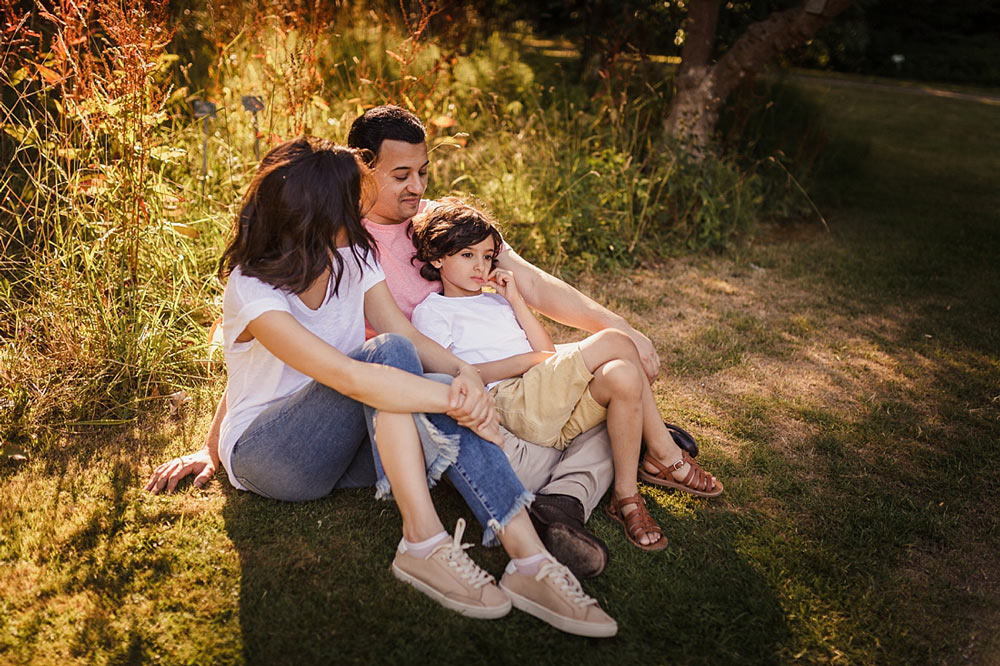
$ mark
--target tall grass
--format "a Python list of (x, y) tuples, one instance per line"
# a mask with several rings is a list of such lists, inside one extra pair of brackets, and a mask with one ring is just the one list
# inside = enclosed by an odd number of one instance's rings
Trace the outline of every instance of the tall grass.
[(423, 1), (405, 15), (377, 3), (285, 3), (263, 0), (229, 8), (211, 1), (171, 10), (165, 1), (141, 3), (130, 0), (58, 0), (56, 5), (19, 12), (6, 5), (5, 33), (13, 36), (0, 55), (0, 248), (0, 292), (8, 305), (0, 317), (2, 402), (0, 438), (31, 449), (35, 436), (134, 419), (140, 406), (201, 382), (212, 371), (206, 329), (219, 313), (221, 287), (214, 278), (215, 264), (243, 190), (262, 154), (279, 141), (305, 132), (344, 140), (353, 117), (372, 105), (389, 102), (410, 108), (427, 122), (432, 164), (430, 197), (452, 192), (475, 195), (497, 213), (513, 246), (548, 270), (604, 269), (706, 247), (722, 247), (752, 223), (762, 202), (760, 177), (726, 157), (693, 164), (659, 139), (658, 122), (669, 100), (670, 81), (637, 66), (604, 71), (599, 82), (544, 85), (510, 40), (496, 34), (474, 42), (468, 36), (489, 34), (487, 25), (464, 31), (474, 14), (456, 18)]
[(4, 248), (1, 279), (9, 301), (2, 320), (5, 415), (1, 433), (7, 440), (22, 441), (40, 427), (110, 423), (131, 417), (138, 402), (173, 385), (201, 374), (194, 361), (198, 354), (182, 351), (198, 342), (196, 315), (205, 299), (192, 226), (171, 224), (186, 184), (172, 182), (165, 168), (172, 147), (169, 113), (172, 98), (167, 69), (172, 59), (165, 49), (171, 37), (164, 3), (126, 5), (109, 0), (85, 1), (63, 0), (53, 11), (7, 17), (18, 27), (0, 65), (4, 82), (2, 103), (0, 242)]

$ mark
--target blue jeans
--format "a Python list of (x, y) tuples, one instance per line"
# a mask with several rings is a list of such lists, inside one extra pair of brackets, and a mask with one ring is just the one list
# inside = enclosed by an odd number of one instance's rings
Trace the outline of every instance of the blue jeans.
[[(304, 388), (270, 406), (255, 419), (235, 444), (231, 457), (232, 472), (246, 488), (266, 497), (289, 501), (304, 501), (326, 496), (334, 489), (377, 485), (377, 496), (386, 496), (390, 489), (374, 444), (374, 419), (377, 411), (318, 382), (312, 382)], [(465, 500), (484, 529), (484, 545), (496, 544), (496, 533), (534, 499), (516, 477), (501, 447), (485, 441), (444, 414), (413, 414), (424, 452), (429, 485), (433, 487), (443, 472)], [(389, 334), (377, 336), (348, 355), (355, 360), (392, 366), (417, 375), (423, 371), (413, 344), (404, 337)]]

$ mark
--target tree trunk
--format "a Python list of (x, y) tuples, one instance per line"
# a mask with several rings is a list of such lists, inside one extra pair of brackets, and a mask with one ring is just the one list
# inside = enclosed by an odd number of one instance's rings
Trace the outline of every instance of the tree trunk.
[(750, 25), (745, 32), (714, 65), (710, 63), (721, 0), (691, 0), (685, 26), (686, 34), (681, 64), (676, 77), (677, 91), (663, 126), (667, 135), (679, 139), (695, 157), (702, 157), (710, 146), (723, 104), (741, 81), (756, 74), (769, 62), (783, 52), (804, 43), (813, 37), (817, 31), (850, 6), (855, 0), (807, 0), (795, 8), (773, 13), (766, 18)]

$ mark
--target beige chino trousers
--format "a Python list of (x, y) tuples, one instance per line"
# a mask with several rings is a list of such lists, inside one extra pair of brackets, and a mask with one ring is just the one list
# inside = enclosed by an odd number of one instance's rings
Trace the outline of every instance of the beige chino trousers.
[[(614, 476), (610, 438), (605, 424), (600, 424), (577, 436), (565, 450), (539, 446), (520, 439), (502, 427), (500, 429), (504, 437), (504, 450), (513, 470), (526, 490), (535, 494), (562, 494), (574, 497), (583, 504), (586, 521), (610, 487)], [(444, 374), (428, 373), (424, 377), (450, 385), (453, 378)]]
[(522, 440), (501, 427), (504, 438), (504, 450), (516, 475), (528, 491), (537, 494), (563, 494), (575, 497), (583, 503), (586, 521), (613, 482), (612, 454), (609, 435), (605, 424), (600, 424), (576, 437), (565, 450), (541, 446)]

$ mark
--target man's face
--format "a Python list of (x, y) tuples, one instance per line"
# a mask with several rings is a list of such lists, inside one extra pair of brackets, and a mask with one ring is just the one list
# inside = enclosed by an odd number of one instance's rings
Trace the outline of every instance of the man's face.
[(373, 205), (367, 212), (367, 218), (379, 224), (397, 224), (407, 221), (416, 214), (420, 200), (427, 186), (428, 157), (426, 143), (413, 144), (396, 140), (384, 140), (380, 148), (374, 167), (374, 175), (377, 188), (377, 197)]

